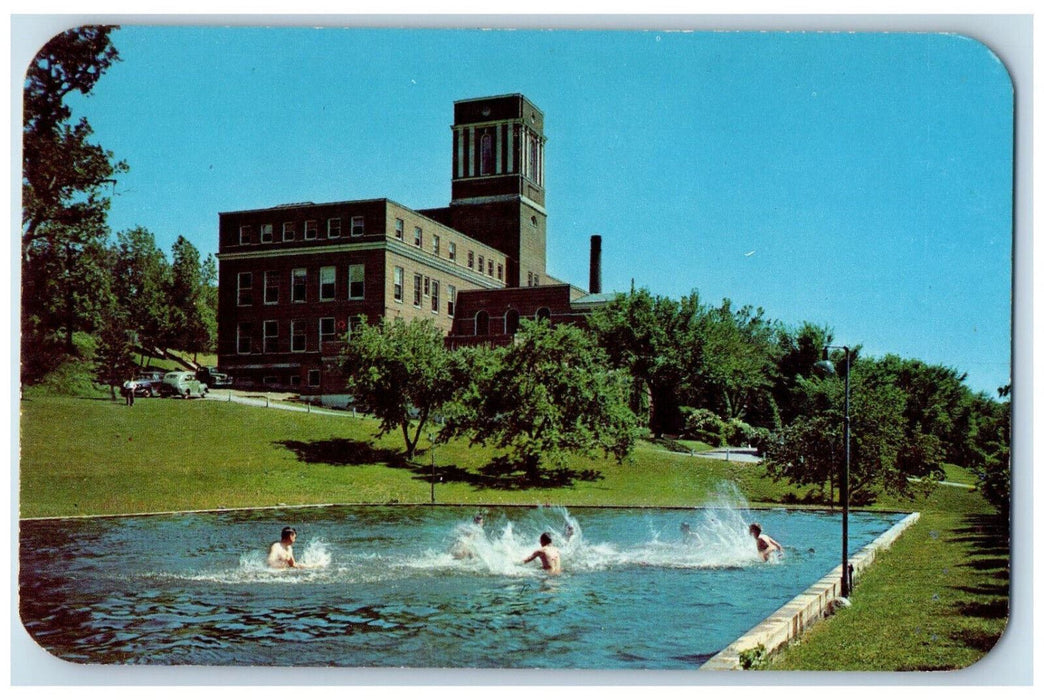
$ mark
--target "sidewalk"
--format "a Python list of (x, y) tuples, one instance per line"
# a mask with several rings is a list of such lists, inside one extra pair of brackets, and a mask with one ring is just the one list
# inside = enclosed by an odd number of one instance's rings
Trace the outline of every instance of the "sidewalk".
[(342, 417), (359, 417), (355, 410), (340, 410), (323, 407), (301, 402), (291, 401), (297, 394), (272, 392), (250, 392), (231, 389), (211, 389), (206, 396), (205, 400), (228, 402), (251, 406)]
[(757, 453), (756, 448), (744, 447), (725, 447), (703, 452), (694, 453), (694, 456), (716, 459), (727, 461), (751, 463), (760, 463), (762, 459)]

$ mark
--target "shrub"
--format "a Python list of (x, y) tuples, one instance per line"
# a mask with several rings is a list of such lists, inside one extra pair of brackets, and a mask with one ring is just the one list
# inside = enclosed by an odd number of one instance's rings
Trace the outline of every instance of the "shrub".
[(711, 445), (720, 446), (727, 444), (725, 433), (726, 424), (713, 412), (707, 409), (699, 408), (684, 407), (681, 409), (684, 420), (684, 433), (686, 437), (704, 442)]

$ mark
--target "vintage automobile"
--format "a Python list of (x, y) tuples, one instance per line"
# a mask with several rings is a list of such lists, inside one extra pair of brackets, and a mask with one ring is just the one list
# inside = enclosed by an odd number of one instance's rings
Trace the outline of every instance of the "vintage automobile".
[(132, 380), (125, 382), (121, 390), (121, 395), (127, 396), (128, 391), (133, 390), (135, 396), (140, 397), (146, 397), (159, 396), (161, 387), (165, 373), (161, 371), (153, 371), (149, 372), (144, 372)]
[(227, 374), (218, 371), (217, 367), (211, 366), (204, 366), (196, 371), (196, 378), (207, 385), (210, 388), (232, 387), (232, 378)]
[(194, 372), (184, 371), (173, 371), (164, 375), (160, 391), (162, 396), (175, 396), (189, 398), (193, 396), (202, 397), (206, 395), (208, 387), (197, 379)]

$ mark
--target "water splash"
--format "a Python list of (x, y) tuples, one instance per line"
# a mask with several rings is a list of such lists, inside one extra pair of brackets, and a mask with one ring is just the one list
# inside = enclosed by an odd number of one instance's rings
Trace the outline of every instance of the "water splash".
[(606, 530), (602, 521), (583, 522), (583, 510), (576, 516), (563, 506), (548, 506), (514, 515), (514, 519), (502, 512), (485, 513), (485, 519), (465, 518), (444, 529), (426, 529), (386, 549), (375, 543), (351, 546), (318, 538), (299, 543), (299, 570), (271, 570), (260, 550), (241, 554), (237, 567), (185, 574), (179, 578), (226, 583), (375, 583), (422, 576), (495, 576), (523, 578), (544, 576), (537, 562), (522, 563), (538, 546), (541, 533), (548, 533), (561, 553), (563, 573), (590, 573), (622, 568), (705, 569), (747, 567), (761, 562), (747, 528), (751, 518), (747, 501), (733, 483), (722, 483), (707, 506), (686, 511), (649, 510), (644, 527), (626, 531)]

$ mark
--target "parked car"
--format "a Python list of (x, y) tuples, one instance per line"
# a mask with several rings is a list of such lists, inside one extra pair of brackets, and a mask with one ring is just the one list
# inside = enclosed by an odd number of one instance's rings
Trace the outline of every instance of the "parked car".
[(124, 383), (120, 394), (126, 396), (128, 391), (133, 390), (135, 395), (139, 397), (146, 397), (159, 396), (161, 387), (165, 373), (161, 371), (154, 371), (150, 372), (144, 372), (134, 379)]
[(209, 388), (195, 377), (195, 373), (187, 371), (174, 371), (164, 375), (160, 391), (162, 396), (178, 396), (186, 398), (193, 396), (204, 397)]
[(232, 387), (232, 378), (227, 374), (218, 371), (217, 367), (211, 366), (205, 366), (196, 371), (196, 378), (200, 381), (206, 384), (209, 388)]

